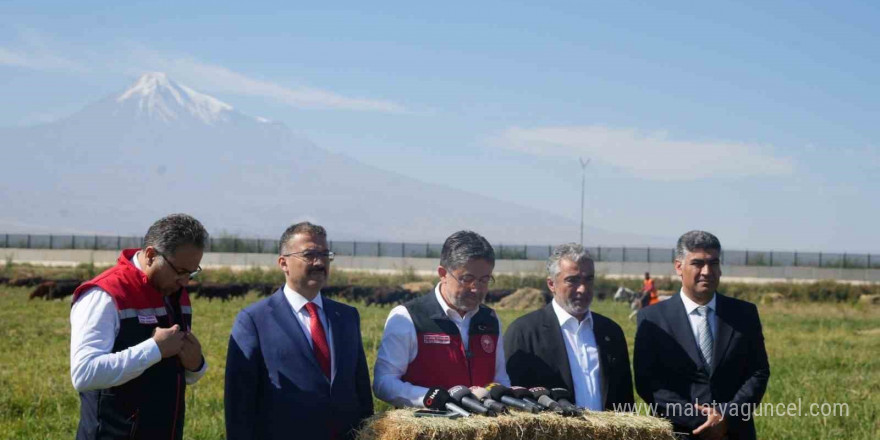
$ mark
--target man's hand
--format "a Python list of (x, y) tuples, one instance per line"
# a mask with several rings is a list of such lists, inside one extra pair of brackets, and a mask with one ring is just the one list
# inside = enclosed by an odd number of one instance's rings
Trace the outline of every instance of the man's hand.
[(698, 407), (705, 416), (707, 416), (707, 421), (693, 431), (693, 434), (704, 440), (722, 440), (727, 438), (727, 422), (723, 415), (714, 408), (708, 405), (703, 404)]
[(194, 334), (190, 332), (185, 332), (182, 347), (178, 355), (183, 366), (190, 371), (197, 371), (202, 364), (202, 353), (200, 343)]
[(176, 324), (169, 328), (155, 328), (152, 337), (159, 348), (162, 358), (166, 358), (177, 355), (183, 346), (184, 336), (184, 332), (181, 332), (179, 326)]

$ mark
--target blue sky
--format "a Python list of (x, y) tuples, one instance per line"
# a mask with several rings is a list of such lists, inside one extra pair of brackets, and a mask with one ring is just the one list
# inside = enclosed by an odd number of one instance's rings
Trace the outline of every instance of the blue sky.
[(693, 227), (714, 231), (729, 248), (877, 252), (880, 184), (880, 53), (877, 49), (880, 8), (876, 2), (704, 2), (473, 2), (425, 4), (400, 2), (300, 5), (283, 2), (76, 2), (4, 1), (0, 11), (0, 126), (32, 125), (61, 118), (102, 97), (122, 91), (143, 71), (165, 71), (175, 80), (229, 103), (244, 113), (280, 121), (322, 146), (378, 167), (579, 219), (580, 172), (577, 157), (589, 157), (586, 222), (599, 228), (673, 238)]

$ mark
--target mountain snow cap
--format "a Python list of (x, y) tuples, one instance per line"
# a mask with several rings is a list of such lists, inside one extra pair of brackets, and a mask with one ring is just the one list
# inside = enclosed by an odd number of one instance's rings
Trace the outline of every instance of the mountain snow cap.
[(229, 120), (233, 107), (213, 97), (198, 92), (186, 86), (169, 79), (165, 73), (157, 72), (145, 73), (129, 88), (116, 98), (116, 102), (125, 106), (133, 105), (137, 114), (166, 122), (179, 121), (187, 115), (209, 125), (219, 122)]

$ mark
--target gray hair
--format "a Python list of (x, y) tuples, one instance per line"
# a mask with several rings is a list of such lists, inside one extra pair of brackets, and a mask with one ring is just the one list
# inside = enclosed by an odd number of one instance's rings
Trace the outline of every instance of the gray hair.
[(680, 261), (684, 260), (687, 253), (699, 250), (715, 250), (721, 253), (721, 245), (719, 239), (714, 235), (708, 232), (699, 230), (692, 230), (684, 234), (678, 239), (676, 247), (676, 254), (675, 259)]
[(208, 233), (202, 224), (192, 216), (185, 214), (172, 214), (158, 220), (150, 226), (144, 238), (143, 248), (151, 246), (161, 254), (174, 254), (179, 247), (186, 245), (192, 245), (200, 249), (204, 249), (208, 239)]
[(443, 245), (441, 252), (440, 265), (449, 270), (454, 270), (466, 264), (473, 259), (482, 259), (494, 265), (495, 261), (495, 255), (494, 250), (490, 243), (482, 236), (474, 231), (463, 230), (454, 233), (447, 238)]
[(287, 253), (287, 243), (295, 234), (304, 234), (313, 237), (320, 237), (326, 239), (327, 235), (326, 229), (319, 225), (313, 224), (307, 221), (297, 223), (290, 226), (285, 230), (280, 239), (279, 248), (279, 253), (283, 254)]
[(593, 260), (590, 254), (582, 245), (572, 242), (570, 243), (562, 244), (555, 247), (546, 264), (546, 267), (549, 277), (554, 278), (560, 273), (559, 261), (563, 259), (571, 261), (579, 264), (588, 260)]

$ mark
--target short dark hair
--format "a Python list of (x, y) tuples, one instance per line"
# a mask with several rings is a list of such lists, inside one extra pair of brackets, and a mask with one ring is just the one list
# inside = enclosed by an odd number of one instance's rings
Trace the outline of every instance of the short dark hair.
[(443, 245), (441, 252), (440, 265), (449, 270), (454, 270), (466, 264), (473, 259), (482, 259), (494, 265), (495, 261), (495, 255), (494, 250), (490, 243), (482, 236), (475, 232), (467, 230), (463, 230), (454, 233), (447, 238)]
[(682, 235), (678, 240), (676, 247), (676, 260), (684, 260), (687, 253), (697, 250), (715, 250), (721, 253), (721, 245), (719, 239), (714, 235), (708, 232), (699, 230), (692, 230)]
[(325, 228), (319, 225), (313, 224), (307, 221), (294, 224), (288, 227), (281, 236), (279, 247), (279, 254), (286, 254), (286, 246), (289, 240), (296, 234), (304, 234), (315, 237), (321, 237), (326, 239), (327, 235)]
[(143, 248), (151, 246), (162, 254), (174, 254), (179, 247), (186, 245), (192, 245), (200, 249), (204, 249), (209, 236), (203, 225), (195, 218), (186, 214), (172, 214), (158, 220), (150, 226), (144, 238)]

